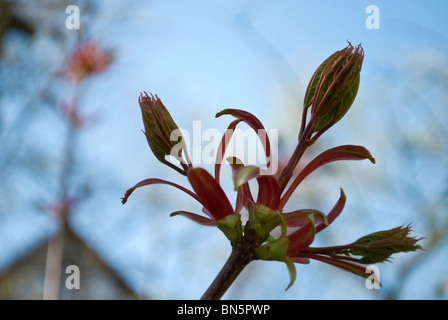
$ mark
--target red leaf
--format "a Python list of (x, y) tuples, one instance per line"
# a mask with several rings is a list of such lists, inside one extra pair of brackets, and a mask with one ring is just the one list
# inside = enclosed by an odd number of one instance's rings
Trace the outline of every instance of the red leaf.
[(317, 260), (331, 265), (342, 269), (365, 278), (366, 278), (370, 275), (365, 272), (366, 268), (362, 266), (346, 261), (339, 259), (331, 257), (324, 256), (316, 254), (300, 253), (297, 257), (304, 258), (309, 258)]
[(223, 159), (225, 152), (232, 137), (237, 124), (243, 120), (239, 119), (234, 121), (229, 125), (229, 126), (222, 138), (219, 147), (216, 157), (215, 164), (215, 178), (218, 183), (219, 183), (219, 174)]
[(153, 184), (165, 184), (173, 186), (183, 191), (191, 196), (198, 201), (201, 202), (199, 198), (194, 193), (187, 189), (175, 183), (161, 179), (151, 178), (152, 179), (147, 179), (143, 180), (138, 183), (133, 187), (127, 190), (124, 197), (122, 199), (122, 204), (126, 203), (129, 196), (133, 193), (135, 189), (145, 186)]
[(341, 193), (339, 198), (337, 202), (334, 206), (326, 216), (321, 212), (317, 210), (313, 209), (303, 209), (288, 213), (283, 213), (281, 214), (284, 219), (287, 226), (290, 227), (302, 227), (307, 226), (310, 222), (310, 215), (312, 215), (316, 234), (323, 230), (333, 222), (339, 215), (342, 211), (344, 207), (346, 202), (346, 198), (345, 194), (341, 188)]
[(297, 257), (291, 257), (291, 260), (296, 263), (305, 264), (309, 264), (310, 262), (309, 258)]
[(235, 189), (237, 190), (237, 197), (236, 204), (235, 213), (239, 213), (244, 206), (248, 210), (247, 202), (254, 203), (253, 197), (250, 189), (247, 183), (242, 183), (242, 188), (236, 184), (235, 179), (235, 175), (238, 169), (239, 169), (245, 166), (240, 159), (236, 157), (229, 157), (225, 160), (227, 160), (231, 166), (234, 182)]
[(267, 168), (271, 168), (271, 156), (272, 158), (271, 150), (270, 141), (265, 129), (260, 120), (250, 113), (246, 111), (237, 109), (226, 109), (216, 114), (216, 117), (219, 117), (223, 115), (231, 115), (245, 122), (256, 132), (264, 148), (267, 161)]
[(328, 224), (328, 220), (325, 215), (321, 212), (317, 210), (313, 209), (302, 209), (291, 212), (281, 214), (284, 219), (287, 226), (290, 227), (302, 227), (306, 225), (310, 222), (309, 215), (312, 214), (316, 225), (321, 223)]
[(244, 166), (236, 169), (233, 174), (234, 184), (236, 189), (238, 189), (242, 186), (246, 186), (249, 181), (256, 178), (258, 183), (258, 191), (257, 202), (266, 206), (274, 210), (277, 210), (280, 202), (280, 198), (281, 192), (277, 179), (273, 176), (267, 173), (264, 169), (254, 166)]
[(187, 177), (192, 187), (196, 193), (201, 203), (208, 211), (212, 219), (219, 220), (230, 214), (235, 213), (225, 193), (215, 179), (204, 169), (199, 167), (187, 169)]
[(347, 145), (343, 145), (328, 150), (322, 153), (316, 157), (302, 169), (291, 185), (285, 193), (281, 199), (280, 208), (283, 208), (287, 202), (294, 191), (298, 186), (307, 176), (320, 167), (331, 162), (343, 160), (360, 160), (369, 159), (373, 163), (375, 163), (375, 160), (367, 149), (361, 146)]
[(259, 187), (257, 199), (257, 203), (260, 203), (274, 210), (277, 210), (279, 206), (281, 192), (279, 184), (277, 180), (274, 176), (270, 175), (262, 175), (258, 177), (257, 176), (257, 180)]
[(303, 249), (308, 247), (314, 240), (314, 237), (316, 233), (315, 226), (313, 220), (309, 217), (309, 223), (287, 236), (290, 241), (288, 248), (287, 255), (291, 256), (299, 252)]
[(320, 223), (316, 225), (316, 233), (320, 232), (328, 226), (339, 216), (343, 209), (345, 205), (346, 201), (346, 196), (342, 188), (341, 188), (340, 192), (341, 190), (340, 196), (337, 202), (327, 215), (328, 224), (322, 223)]
[(216, 226), (216, 221), (190, 212), (184, 211), (177, 211), (170, 214), (171, 217), (178, 215), (180, 215), (188, 218), (202, 225), (209, 226)]

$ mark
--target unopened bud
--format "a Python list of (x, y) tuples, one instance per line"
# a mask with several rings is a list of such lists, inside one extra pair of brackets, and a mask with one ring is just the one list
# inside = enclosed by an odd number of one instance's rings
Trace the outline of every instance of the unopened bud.
[(395, 253), (422, 250), (421, 246), (416, 244), (420, 239), (408, 236), (411, 231), (410, 226), (402, 227), (393, 228), (393, 229), (376, 232), (363, 237), (353, 243), (354, 247), (348, 251), (352, 255), (363, 257), (357, 261), (364, 264), (372, 264), (387, 261), (390, 256)]
[[(139, 100), (145, 131), (144, 131), (149, 145), (156, 158), (161, 162), (175, 169), (185, 175), (187, 170), (190, 165), (191, 166), (186, 150), (185, 143), (178, 127), (172, 118), (170, 114), (157, 95), (153, 96), (152, 94), (148, 95), (146, 92), (140, 95)], [(183, 170), (174, 165), (166, 160), (165, 157), (171, 155), (179, 161), (183, 168)], [(185, 153), (185, 159), (183, 159), (183, 150)]]
[(313, 132), (317, 132), (338, 122), (350, 108), (356, 96), (359, 87), (360, 79), (360, 73), (364, 56), (364, 51), (360, 44), (356, 49), (350, 44), (342, 50), (336, 52), (326, 59), (318, 68), (313, 75), (307, 88), (304, 101), (304, 108), (307, 109), (311, 106), (311, 119), (314, 121)]

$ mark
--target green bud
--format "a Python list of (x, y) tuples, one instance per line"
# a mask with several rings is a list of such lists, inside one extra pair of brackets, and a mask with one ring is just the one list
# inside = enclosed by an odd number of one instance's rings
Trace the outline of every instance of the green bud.
[(293, 262), (287, 255), (288, 247), (290, 242), (288, 238), (283, 237), (269, 241), (265, 244), (260, 246), (256, 249), (256, 253), (257, 259), (271, 261), (278, 261), (286, 263), (290, 278), (290, 282), (285, 290), (288, 290), (292, 286), (295, 281), (296, 277), (296, 269)]
[(370, 264), (388, 261), (388, 258), (393, 254), (401, 252), (406, 252), (415, 251), (423, 248), (416, 244), (420, 239), (408, 236), (411, 231), (410, 226), (405, 227), (401, 226), (389, 230), (381, 231), (370, 234), (363, 237), (354, 242), (352, 248), (348, 250), (350, 254), (363, 257), (357, 261), (364, 264)]
[(262, 204), (249, 204), (249, 225), (251, 229), (254, 229), (258, 237), (260, 243), (264, 242), (268, 237), (271, 231), (278, 226), (281, 226), (282, 235), (286, 235), (286, 224), (283, 218), (279, 213), (272, 209)]
[(350, 44), (342, 50), (336, 52), (326, 59), (318, 68), (313, 75), (307, 88), (304, 101), (304, 108), (307, 109), (311, 106), (311, 119), (314, 121), (313, 132), (317, 132), (338, 122), (350, 108), (356, 96), (359, 87), (360, 79), (360, 73), (364, 56), (364, 51), (360, 44), (356, 49)]
[(218, 223), (217, 224), (218, 228), (222, 231), (231, 242), (232, 243), (241, 240), (242, 236), (242, 223), (239, 214), (231, 214), (216, 222)]
[(258, 247), (256, 251), (257, 258), (263, 260), (269, 260), (282, 261), (286, 259), (289, 242), (289, 238), (285, 238), (281, 237), (283, 238), (276, 239)]
[[(183, 174), (186, 174), (186, 170), (191, 166), (186, 149), (185, 143), (180, 131), (170, 114), (157, 95), (154, 97), (151, 93), (149, 96), (146, 92), (140, 95), (139, 100), (145, 131), (144, 131), (149, 145), (156, 158), (161, 162), (173, 168)], [(179, 168), (166, 160), (165, 157), (170, 155), (174, 157), (181, 163), (183, 169)], [(185, 152), (185, 159), (183, 159), (183, 152)]]

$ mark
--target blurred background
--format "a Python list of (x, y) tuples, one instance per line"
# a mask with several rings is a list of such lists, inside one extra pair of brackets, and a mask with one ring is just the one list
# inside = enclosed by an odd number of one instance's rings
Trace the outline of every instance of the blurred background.
[[(144, 91), (159, 95), (181, 129), (192, 130), (194, 121), (201, 121), (202, 131), (211, 128), (224, 132), (231, 119), (213, 117), (223, 108), (240, 108), (255, 114), (267, 129), (279, 129), (279, 157), (286, 157), (295, 147), (306, 86), (316, 67), (332, 53), (345, 47), (348, 41), (364, 46), (365, 56), (357, 98), (349, 113), (317, 142), (307, 156), (341, 144), (365, 145), (377, 160), (374, 166), (369, 161), (333, 163), (312, 174), (297, 190), (286, 209), (314, 208), (328, 213), (343, 187), (348, 202), (341, 216), (314, 240), (314, 247), (347, 244), (369, 233), (411, 223), (425, 250), (394, 256), (391, 262), (378, 265), (383, 286), (378, 290), (367, 290), (364, 279), (312, 260), (311, 265), (297, 265), (297, 282), (286, 292), (289, 276), (283, 263), (255, 261), (245, 269), (223, 299), (448, 299), (448, 145), (448, 93), (448, 2), (434, 0), (354, 1), (233, 0), (81, 1), (0, 1), (0, 299), (198, 299), (215, 277), (230, 254), (230, 246), (223, 234), (214, 228), (202, 227), (182, 217), (168, 217), (175, 210), (201, 211), (199, 204), (181, 192), (168, 186), (152, 186), (136, 190), (124, 207), (120, 200), (126, 190), (147, 177), (164, 178), (188, 187), (186, 179), (154, 159), (144, 136), (137, 96)], [(80, 267), (80, 289), (67, 290), (68, 265)], [(226, 164), (221, 175), (225, 189), (233, 197), (230, 169)], [(66, 28), (77, 24), (69, 5), (79, 8), (79, 29)], [(378, 6), (379, 16), (372, 21), (372, 12), (365, 10), (370, 5)], [(377, 29), (367, 27), (378, 21)]]

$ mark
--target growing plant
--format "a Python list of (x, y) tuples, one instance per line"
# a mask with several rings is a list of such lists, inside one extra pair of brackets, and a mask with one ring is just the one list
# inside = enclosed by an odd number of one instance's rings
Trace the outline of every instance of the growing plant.
[[(347, 198), (342, 189), (335, 205), (327, 214), (315, 209), (300, 209), (290, 212), (284, 212), (284, 207), (300, 183), (318, 168), (331, 162), (343, 160), (375, 160), (367, 149), (361, 146), (347, 145), (338, 146), (321, 153), (303, 167), (295, 177), (293, 173), (306, 150), (317, 141), (319, 137), (339, 121), (350, 108), (357, 94), (364, 55), (361, 45), (354, 47), (349, 43), (347, 47), (331, 55), (317, 68), (310, 81), (305, 95), (301, 126), (298, 136), (298, 143), (289, 161), (278, 176), (272, 170), (272, 158), (270, 141), (260, 120), (246, 110), (226, 109), (216, 114), (216, 118), (227, 114), (234, 117), (220, 143), (216, 157), (214, 176), (202, 168), (193, 166), (180, 130), (158, 96), (145, 93), (140, 95), (139, 100), (147, 141), (156, 158), (161, 162), (187, 177), (193, 191), (172, 182), (155, 178), (143, 180), (128, 190), (122, 200), (123, 205), (135, 189), (152, 184), (168, 184), (183, 191), (198, 201), (203, 207), (203, 215), (185, 211), (172, 212), (171, 216), (182, 215), (202, 225), (216, 227), (224, 233), (232, 247), (231, 255), (213, 282), (204, 294), (201, 299), (220, 299), (243, 269), (253, 260), (280, 261), (286, 264), (290, 277), (289, 288), (296, 279), (295, 263), (307, 264), (312, 259), (327, 263), (365, 278), (369, 276), (362, 265), (384, 262), (394, 253), (414, 251), (422, 248), (417, 243), (419, 239), (410, 236), (410, 226), (403, 226), (367, 235), (349, 244), (319, 248), (311, 246), (316, 235), (330, 225), (341, 214)], [(220, 184), (220, 171), (225, 152), (236, 126), (243, 121), (256, 132), (264, 148), (267, 164), (266, 168), (250, 165), (244, 165), (240, 159), (232, 156), (226, 159), (232, 167), (234, 188), (237, 193), (236, 202), (233, 207)], [(259, 192), (254, 196), (249, 186), (250, 180), (256, 180)], [(179, 161), (177, 166), (165, 159), (170, 155)], [(241, 215), (244, 210), (248, 210), (248, 219), (243, 223)]]

